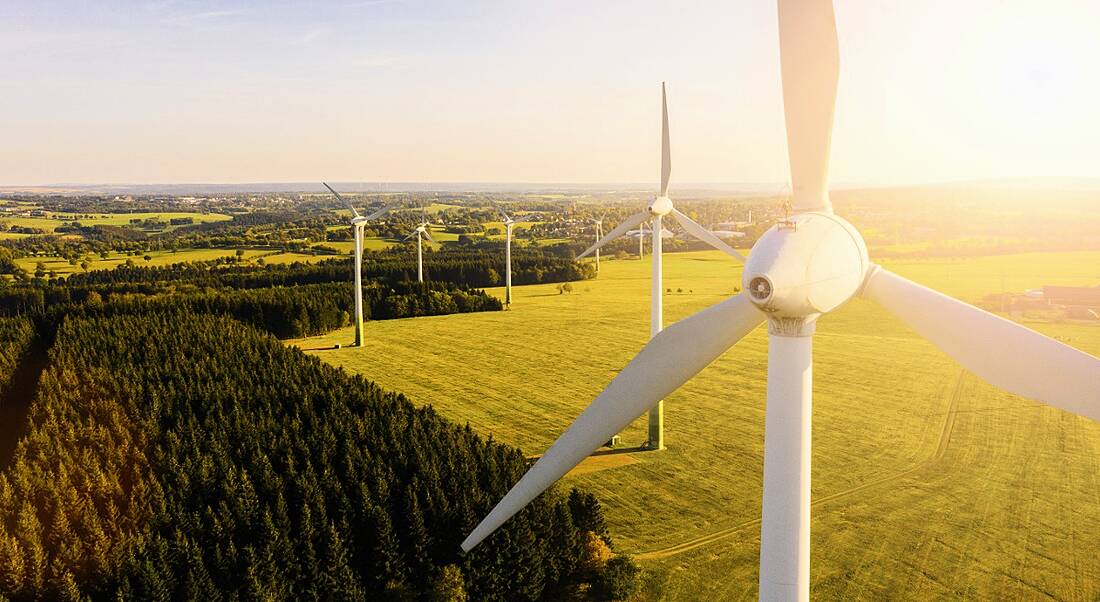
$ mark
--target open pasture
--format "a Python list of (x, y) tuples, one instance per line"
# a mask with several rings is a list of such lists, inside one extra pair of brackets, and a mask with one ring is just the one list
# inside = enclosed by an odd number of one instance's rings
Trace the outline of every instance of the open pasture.
[[(820, 322), (816, 339), (813, 456), (813, 595), (820, 599), (1096, 599), (1100, 594), (1100, 567), (1094, 557), (1100, 546), (1100, 425), (1000, 392), (971, 375), (874, 304), (858, 299)], [(309, 352), (406, 394), (417, 404), (430, 404), (447, 417), (535, 454), (541, 453), (639, 349), (648, 338), (649, 260), (605, 261), (597, 280), (573, 283), (574, 293), (559, 294), (555, 285), (516, 287), (511, 311), (373, 322), (367, 324), (365, 347)], [(646, 599), (752, 599), (756, 597), (766, 364), (766, 329), (762, 326), (666, 400), (666, 451), (630, 454), (635, 461), (568, 478), (600, 495), (621, 550), (638, 555), (647, 569)], [(1100, 279), (1100, 253), (1083, 252), (883, 263), (907, 277), (972, 302), (989, 293), (1059, 284), (1096, 284)], [(740, 287), (740, 266), (714, 251), (665, 255), (666, 324), (726, 298)], [(1068, 324), (1028, 324), (1094, 354), (1100, 354), (1100, 327)], [(292, 343), (309, 350), (351, 341), (350, 328)], [(636, 446), (645, 439), (643, 417), (622, 433), (625, 446)]]

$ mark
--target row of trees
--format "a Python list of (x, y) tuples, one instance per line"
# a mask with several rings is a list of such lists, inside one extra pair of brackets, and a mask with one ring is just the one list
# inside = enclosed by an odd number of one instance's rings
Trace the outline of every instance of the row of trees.
[[(93, 316), (150, 313), (184, 309), (195, 312), (230, 316), (282, 338), (291, 338), (319, 334), (349, 325), (354, 317), (353, 285), (344, 281), (318, 284), (257, 289), (193, 289), (183, 292), (153, 285), (125, 286), (119, 291), (110, 286), (92, 286), (14, 287), (0, 290), (0, 315), (45, 315), (53, 324), (70, 315)], [(500, 300), (476, 289), (468, 289), (444, 282), (404, 283), (388, 286), (376, 282), (364, 284), (364, 319), (388, 319), (499, 310), (503, 308)]]
[(282, 345), (268, 336), (229, 318), (165, 311), (91, 318), (69, 317), (61, 324), (30, 413), (30, 431), (16, 449), (14, 461), (0, 473), (0, 594), (16, 600), (47, 599), (359, 600), (549, 600), (590, 597), (619, 598), (630, 593), (637, 570), (627, 557), (613, 557), (599, 504), (590, 494), (550, 492), (540, 497), (470, 555), (459, 554), (460, 541), (528, 466), (521, 452), (444, 421), (430, 407), (418, 409), (404, 398)]
[[(317, 264), (296, 263), (283, 265), (268, 265), (263, 268), (235, 265), (215, 265), (205, 262), (191, 262), (159, 266), (121, 265), (113, 270), (100, 270), (72, 274), (65, 279), (69, 285), (96, 285), (162, 282), (183, 283), (206, 287), (259, 288), (341, 281), (350, 281), (353, 277), (351, 258), (324, 260)], [(471, 249), (428, 252), (425, 259), (425, 273), (429, 280), (450, 282), (464, 286), (481, 288), (501, 284), (504, 272), (503, 253), (498, 249)], [(513, 284), (551, 283), (579, 280), (594, 277), (594, 268), (588, 264), (575, 262), (570, 258), (532, 249), (514, 251), (512, 257)], [(394, 285), (416, 279), (417, 265), (414, 257), (392, 252), (365, 253), (363, 264), (363, 278)]]
[(16, 368), (28, 349), (34, 337), (34, 326), (30, 319), (22, 317), (14, 318), (0, 318), (0, 392), (7, 387)]

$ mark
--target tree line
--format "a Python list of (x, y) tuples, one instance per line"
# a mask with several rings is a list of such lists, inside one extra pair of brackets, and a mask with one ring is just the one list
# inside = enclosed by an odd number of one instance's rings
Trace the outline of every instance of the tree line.
[[(132, 284), (168, 281), (206, 287), (261, 288), (353, 280), (352, 258), (327, 259), (315, 264), (297, 263), (259, 267), (243, 265), (215, 265), (204, 262), (187, 262), (161, 266), (121, 265), (112, 270), (97, 270), (69, 275), (64, 281), (70, 285)], [(468, 287), (482, 288), (502, 284), (504, 276), (503, 253), (480, 249), (463, 250), (459, 249), (426, 253), (424, 263), (426, 280), (450, 282)], [(513, 250), (512, 267), (514, 285), (574, 281), (594, 277), (594, 269), (591, 265), (536, 249)], [(391, 286), (416, 279), (417, 265), (415, 257), (393, 252), (371, 252), (365, 254), (363, 262), (363, 278), (383, 282)]]
[[(68, 316), (111, 316), (123, 314), (142, 314), (176, 310), (188, 310), (196, 313), (226, 315), (266, 331), (280, 338), (292, 338), (319, 334), (350, 325), (354, 318), (353, 284), (345, 281), (258, 289), (191, 289), (187, 292), (151, 285), (122, 287), (121, 291), (111, 286), (12, 287), (0, 290), (0, 315), (42, 315), (54, 324)], [(477, 289), (469, 289), (445, 282), (401, 283), (388, 286), (375, 281), (363, 285), (364, 318), (376, 320), (499, 310), (503, 309), (501, 301)]]

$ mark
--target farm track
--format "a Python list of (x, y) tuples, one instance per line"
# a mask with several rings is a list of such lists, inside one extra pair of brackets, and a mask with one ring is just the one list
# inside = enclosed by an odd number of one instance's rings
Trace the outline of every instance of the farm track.
[[(942, 460), (949, 445), (964, 381), (967, 375), (966, 370), (961, 370), (954, 386), (947, 412), (935, 451), (927, 458), (907, 469), (881, 478), (872, 480), (843, 491), (817, 498), (811, 502), (811, 507), (818, 507), (879, 486), (895, 482), (922, 470)], [(760, 525), (761, 519), (757, 518), (692, 539), (670, 547), (640, 553), (633, 556), (639, 560), (658, 560), (678, 555), (716, 542), (741, 532), (752, 527)]]

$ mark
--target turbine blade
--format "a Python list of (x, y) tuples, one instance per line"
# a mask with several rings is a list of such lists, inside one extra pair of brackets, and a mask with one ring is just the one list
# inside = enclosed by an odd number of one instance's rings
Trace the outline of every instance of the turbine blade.
[(661, 178), (660, 197), (667, 197), (671, 170), (670, 144), (669, 135), (669, 127), (667, 107), (667, 102), (664, 82), (662, 82), (662, 155)]
[(510, 219), (509, 217), (496, 202), (492, 202), (493, 206), (501, 217), (503, 222), (507, 223)]
[(390, 207), (383, 207), (366, 216), (366, 220), (372, 220), (382, 216), (389, 211)]
[(741, 254), (717, 236), (678, 210), (673, 208), (672, 213), (677, 221), (689, 234), (734, 258), (744, 263), (747, 260)]
[(353, 206), (330, 186), (327, 183), (323, 182), (322, 183), (333, 195), (347, 206), (353, 213), (354, 217), (358, 218), (360, 215)]
[(1023, 326), (922, 286), (878, 267), (867, 280), (863, 295), (881, 304), (967, 369), (992, 384), (1009, 392), (1040, 401), (1063, 410), (1100, 421), (1100, 359), (1047, 337)]
[(415, 231), (412, 232), (402, 239), (403, 241), (407, 241), (417, 236), (417, 231), (413, 230)]
[(739, 294), (668, 327), (654, 337), (571, 425), (462, 543), (462, 549), (468, 552), (516, 513), (609, 439), (708, 365), (762, 322), (765, 316), (743, 294)]
[(431, 236), (429, 231), (426, 227), (423, 233), (424, 237), (430, 242), (434, 243), (435, 242), (433, 238)]
[(797, 212), (832, 211), (828, 193), (828, 166), (839, 66), (839, 52), (832, 0), (778, 0), (778, 13), (783, 97), (793, 194), (792, 208)]
[(647, 210), (628, 217), (610, 232), (586, 250), (576, 258), (578, 260), (582, 258), (611, 241), (621, 236), (651, 217)]

